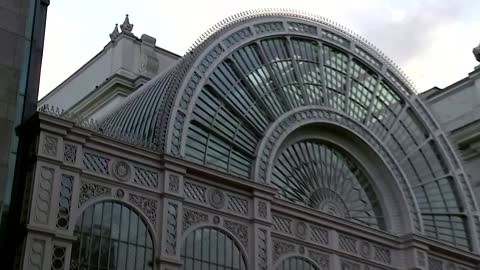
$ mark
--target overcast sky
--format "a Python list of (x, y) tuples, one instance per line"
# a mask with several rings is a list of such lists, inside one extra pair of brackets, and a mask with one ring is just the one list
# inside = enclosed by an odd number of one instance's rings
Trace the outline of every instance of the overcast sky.
[(158, 46), (182, 55), (199, 36), (210, 27), (230, 15), (249, 9), (276, 7), (302, 10), (332, 19), (368, 39), (399, 65), (414, 83), (418, 91), (425, 91), (434, 86), (444, 87), (466, 76), (477, 64), (471, 51), (480, 41), (480, 0), (200, 0), (84, 0), (80, 1), (56, 0), (49, 5), (46, 31), (42, 72), (39, 97), (43, 96), (54, 88), (96, 54), (109, 42), (109, 35), (116, 23), (121, 24), (127, 12), (134, 26), (133, 33), (139, 36), (144, 33), (156, 37)]

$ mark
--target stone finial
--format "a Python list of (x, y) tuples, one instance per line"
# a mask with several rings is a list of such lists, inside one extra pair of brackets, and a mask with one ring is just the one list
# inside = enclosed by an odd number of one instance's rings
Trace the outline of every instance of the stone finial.
[(118, 28), (118, 24), (115, 24), (114, 30), (109, 35), (112, 42), (116, 40), (116, 39), (120, 34)]
[(480, 43), (478, 46), (473, 49), (473, 53), (477, 61), (480, 62)]
[(127, 34), (131, 34), (131, 32), (133, 29), (134, 25), (130, 23), (129, 18), (127, 13), (124, 21), (120, 26), (121, 32)]

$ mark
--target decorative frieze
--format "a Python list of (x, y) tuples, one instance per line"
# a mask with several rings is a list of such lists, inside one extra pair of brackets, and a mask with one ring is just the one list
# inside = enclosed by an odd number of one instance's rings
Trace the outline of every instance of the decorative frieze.
[(237, 196), (231, 195), (230, 194), (226, 196), (228, 201), (227, 206), (227, 210), (243, 215), (247, 215), (248, 213), (248, 201), (245, 199), (241, 198)]
[(357, 239), (354, 238), (346, 235), (340, 234), (338, 240), (339, 249), (353, 254), (357, 254)]
[(40, 169), (40, 174), (37, 195), (36, 199), (34, 217), (34, 221), (39, 224), (47, 225), (49, 221), (49, 217), (51, 206), (51, 199), (54, 177), (54, 170), (55, 169), (43, 166)]
[(443, 261), (437, 258), (430, 256), (428, 258), (428, 269), (431, 270), (443, 270)]
[(185, 208), (183, 210), (183, 220), (182, 231), (184, 232), (190, 228), (191, 226), (202, 223), (208, 223), (208, 215), (191, 209)]
[(273, 231), (275, 231), (290, 234), (292, 233), (291, 228), (291, 226), (292, 220), (289, 218), (276, 215), (272, 215), (273, 229)]
[(243, 224), (236, 222), (228, 220), (224, 220), (224, 227), (239, 239), (242, 244), (245, 248), (248, 248), (248, 225)]
[(329, 237), (328, 230), (317, 226), (311, 225), (310, 228), (311, 233), (310, 238), (311, 241), (317, 243), (325, 245), (328, 245), (329, 243)]
[(151, 223), (155, 225), (157, 209), (157, 203), (156, 201), (152, 199), (146, 198), (142, 196), (130, 193), (129, 196), (129, 201), (131, 202), (139, 208), (147, 217), (151, 222)]
[(101, 155), (89, 152), (84, 152), (82, 161), (83, 161), (84, 168), (90, 171), (100, 174), (106, 175), (110, 175), (109, 170), (109, 165), (110, 159), (106, 157), (101, 156)]
[(381, 263), (387, 264), (391, 264), (391, 252), (388, 248), (376, 245), (374, 245), (374, 260)]
[(158, 188), (159, 182), (159, 177), (158, 172), (151, 170), (134, 166), (133, 181), (134, 183), (151, 188)]
[(82, 181), (81, 183), (79, 199), (79, 203), (78, 205), (79, 207), (89, 200), (96, 197), (103, 196), (107, 195), (111, 193), (111, 188), (98, 184)]
[(207, 188), (203, 186), (198, 185), (188, 181), (184, 181), (184, 195), (186, 199), (188, 199), (202, 203), (206, 203), (207, 202), (206, 198), (206, 194)]

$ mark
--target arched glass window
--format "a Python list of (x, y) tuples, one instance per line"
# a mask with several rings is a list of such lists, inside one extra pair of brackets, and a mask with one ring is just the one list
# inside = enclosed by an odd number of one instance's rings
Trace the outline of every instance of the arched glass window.
[(315, 265), (301, 257), (289, 257), (281, 262), (277, 267), (276, 270), (318, 270), (318, 269)]
[(77, 239), (73, 244), (72, 251), (70, 269), (116, 269), (120, 270), (143, 269), (152, 269), (153, 257), (153, 248), (152, 237), (144, 221), (131, 209), (124, 204), (108, 201), (98, 203), (87, 208), (82, 214), (75, 226), (74, 234)]
[(367, 176), (352, 158), (331, 145), (317, 140), (304, 140), (293, 144), (285, 148), (282, 153), (278, 156), (274, 166), (272, 177), (273, 184), (278, 187), (281, 195), (288, 200), (312, 207), (326, 213), (344, 218), (376, 228), (385, 229), (384, 220), (379, 201)]
[(190, 270), (219, 269), (226, 270), (246, 270), (246, 263), (238, 245), (232, 238), (220, 231), (213, 228), (200, 228), (189, 234), (183, 245), (181, 255), (183, 263), (183, 270)]

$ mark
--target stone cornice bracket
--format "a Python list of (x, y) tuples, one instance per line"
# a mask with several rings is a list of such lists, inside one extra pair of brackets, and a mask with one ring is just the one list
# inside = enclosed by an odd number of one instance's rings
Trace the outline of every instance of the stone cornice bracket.
[(127, 13), (124, 21), (120, 26), (121, 31), (125, 34), (132, 35), (132, 32), (134, 25), (130, 23), (128, 14)]
[(109, 34), (109, 36), (112, 42), (114, 42), (120, 34), (119, 30), (118, 29), (118, 24), (115, 24), (114, 31), (113, 29), (112, 33)]
[(480, 62), (480, 43), (478, 46), (473, 49), (473, 53), (477, 61)]

